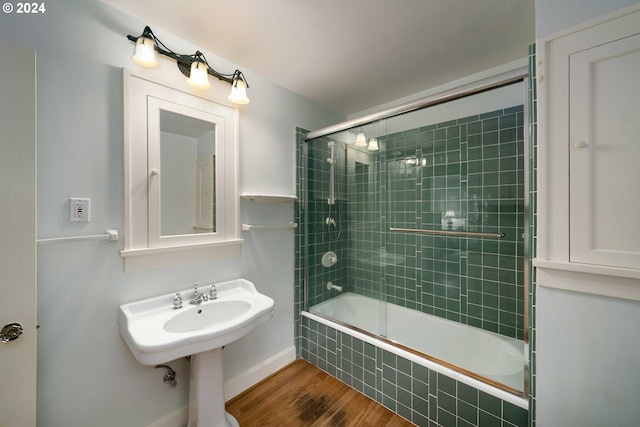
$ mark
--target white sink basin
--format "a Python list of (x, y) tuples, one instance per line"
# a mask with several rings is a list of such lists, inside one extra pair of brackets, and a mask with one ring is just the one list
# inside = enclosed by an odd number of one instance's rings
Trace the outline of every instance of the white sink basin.
[[(258, 292), (252, 283), (244, 279), (237, 279), (230, 281), (216, 284), (217, 299), (203, 302), (198, 305), (188, 304), (194, 290), (180, 291), (183, 302), (183, 309), (173, 309), (174, 293), (122, 305), (119, 307), (118, 320), (121, 335), (138, 361), (146, 365), (156, 365), (187, 356), (219, 348), (236, 340), (246, 334), (258, 325), (270, 319), (273, 314), (274, 300)], [(203, 293), (209, 292), (210, 286), (202, 286), (199, 290)]]
[(214, 325), (223, 325), (233, 321), (249, 311), (252, 305), (246, 301), (238, 300), (222, 300), (203, 306), (194, 306), (174, 316), (164, 324), (164, 330), (173, 333), (183, 333), (210, 328)]

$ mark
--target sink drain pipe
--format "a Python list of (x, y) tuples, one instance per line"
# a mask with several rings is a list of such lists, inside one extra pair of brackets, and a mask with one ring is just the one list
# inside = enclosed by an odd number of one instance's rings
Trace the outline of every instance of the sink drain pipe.
[(167, 369), (167, 371), (163, 377), (163, 382), (167, 383), (172, 387), (170, 388), (175, 388), (177, 384), (175, 371), (169, 366), (167, 365), (156, 365), (154, 369), (163, 368)]

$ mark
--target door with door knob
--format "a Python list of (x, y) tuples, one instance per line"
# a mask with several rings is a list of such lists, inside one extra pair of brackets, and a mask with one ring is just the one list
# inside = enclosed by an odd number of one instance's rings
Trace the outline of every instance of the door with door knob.
[(0, 291), (2, 296), (0, 303), (0, 426), (35, 427), (36, 421), (36, 257), (35, 251), (36, 237), (36, 177), (35, 164), (36, 160), (35, 133), (36, 129), (35, 78), (35, 54), (33, 50), (10, 44), (0, 40), (0, 57), (12, 59), (0, 61), (0, 145), (0, 233)]

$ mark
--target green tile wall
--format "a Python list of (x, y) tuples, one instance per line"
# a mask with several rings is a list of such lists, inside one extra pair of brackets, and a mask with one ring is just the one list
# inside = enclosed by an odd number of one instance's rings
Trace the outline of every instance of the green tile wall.
[(524, 324), (523, 311), (524, 295), (523, 290), (524, 172), (523, 130), (524, 120), (523, 106), (508, 108), (428, 126), (387, 136), (382, 140), (386, 149), (381, 153), (382, 161), (386, 165), (388, 194), (385, 219), (387, 227), (396, 227), (435, 230), (447, 228), (445, 212), (454, 211), (456, 220), (465, 219), (466, 226), (457, 227), (453, 225), (448, 229), (506, 234), (502, 239), (430, 236), (389, 233), (386, 237), (387, 252), (405, 254), (407, 262), (402, 266), (388, 266), (385, 276), (387, 301), (512, 337), (522, 338)]
[[(305, 130), (296, 129), (297, 147), (296, 184), (301, 198), (295, 205), (295, 220), (303, 226), (296, 231), (295, 302), (296, 342), (297, 354), (419, 426), (535, 426), (535, 323), (533, 318), (529, 322), (530, 350), (532, 359), (529, 395), (530, 412), (433, 371), (300, 315), (304, 305), (303, 281), (304, 277), (304, 226), (307, 212), (302, 209), (306, 201), (300, 189), (304, 188)], [(430, 289), (435, 297), (442, 290), (423, 280), (422, 266), (428, 266), (426, 278), (438, 272), (438, 260), (417, 262), (418, 258), (436, 251), (458, 251), (466, 247), (468, 255), (455, 262), (445, 258), (444, 274), (484, 265), (482, 257), (469, 261), (479, 249), (489, 249), (489, 254), (496, 254), (493, 244), (482, 245), (467, 239), (445, 239), (397, 235), (388, 251), (404, 249), (403, 254), (415, 259), (415, 265), (411, 260), (404, 267), (368, 266), (350, 260), (348, 267), (331, 273), (316, 269), (309, 275), (314, 301), (318, 302), (333, 295), (321, 288), (326, 278), (343, 283), (348, 282), (350, 291), (380, 296), (383, 285), (399, 301), (411, 306), (412, 292), (399, 293), (397, 286), (383, 284), (391, 277), (394, 283), (414, 283), (411, 279), (415, 276), (416, 292), (415, 304), (418, 309), (418, 290), (424, 289), (428, 292), (421, 292), (420, 310), (429, 305)], [(321, 235), (327, 231), (322, 226), (325, 200), (317, 195), (309, 197), (309, 219), (311, 263), (319, 262), (319, 256), (330, 248), (338, 248), (348, 257), (355, 250), (373, 250), (389, 244), (388, 235), (383, 232), (386, 222), (387, 202), (379, 197), (387, 180), (386, 171), (380, 171), (380, 178), (364, 189), (364, 180), (341, 178), (348, 194), (355, 195), (349, 202), (344, 213), (355, 228), (341, 238), (340, 246)], [(527, 158), (531, 165), (531, 209), (530, 238), (535, 240), (535, 174), (536, 166), (535, 83), (531, 88), (530, 112), (532, 125), (530, 131), (531, 146)], [(415, 203), (417, 225), (437, 224), (439, 218), (428, 209), (431, 202)], [(432, 187), (429, 180), (421, 179), (419, 191), (442, 191), (442, 180)], [(465, 208), (464, 195), (468, 193), (469, 175), (467, 170), (467, 186), (465, 191), (462, 178), (460, 188), (461, 209)], [(535, 310), (535, 287), (530, 285), (529, 294), (530, 314)], [(444, 190), (457, 187), (454, 178), (444, 183)], [(464, 172), (465, 153), (461, 148), (460, 173)], [(505, 188), (503, 193), (523, 191), (518, 183), (515, 188)], [(522, 114), (522, 108), (507, 109), (507, 114)], [(467, 122), (467, 152), (468, 148), (469, 123), (485, 120), (478, 115), (478, 119)], [(405, 215), (403, 225), (413, 225), (411, 217)], [(461, 290), (470, 277), (461, 275)], [(388, 217), (401, 218), (392, 207)], [(501, 251), (498, 244), (498, 270), (506, 264), (500, 264)], [(516, 255), (520, 255), (518, 244), (506, 246), (511, 250), (515, 246)], [(329, 151), (320, 151), (315, 155), (322, 159)], [(442, 295), (455, 301), (455, 293)], [(329, 177), (310, 174), (322, 181)], [(401, 175), (400, 169), (392, 169), (392, 174)], [(516, 170), (522, 174), (521, 163), (517, 163)], [(516, 222), (516, 233), (520, 233), (520, 224)], [(464, 291), (459, 298), (464, 307)], [(477, 124), (471, 124), (472, 132), (477, 130)], [(445, 304), (444, 313), (446, 318), (449, 306)], [(319, 169), (327, 166), (318, 162)], [(486, 258), (490, 265), (495, 259)], [(346, 175), (346, 168), (338, 172)], [(523, 274), (516, 265), (517, 274)], [(517, 157), (524, 154), (516, 150)], [(535, 281), (535, 271), (530, 274)]]
[[(327, 230), (329, 165), (326, 160), (330, 155), (327, 136), (308, 143), (308, 201), (309, 306), (334, 296), (336, 291), (327, 291), (325, 284), (330, 280), (345, 287), (348, 291), (383, 299), (396, 304), (522, 340), (524, 333), (524, 156), (524, 106), (511, 107), (380, 137), (381, 151), (366, 165), (351, 161), (359, 155), (352, 147), (342, 150), (335, 167), (337, 201), (331, 214), (338, 219), (340, 238), (332, 240)], [(468, 231), (506, 234), (502, 239), (430, 236), (386, 232), (389, 227), (428, 229), (442, 229), (446, 211), (455, 211), (455, 220), (464, 219)], [(363, 262), (364, 256), (382, 252), (403, 256), (402, 264)], [(328, 270), (320, 265), (320, 258), (328, 249), (337, 252), (340, 262)]]
[(404, 358), (303, 316), (301, 322), (301, 357), (417, 425), (422, 427), (469, 427), (473, 426), (490, 427), (526, 427), (528, 420), (527, 411), (517, 406)]

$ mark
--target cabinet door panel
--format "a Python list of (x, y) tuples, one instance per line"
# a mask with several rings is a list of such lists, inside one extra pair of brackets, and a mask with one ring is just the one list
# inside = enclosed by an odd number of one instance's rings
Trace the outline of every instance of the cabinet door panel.
[(638, 81), (640, 74), (640, 34), (572, 54), (570, 60), (570, 260), (576, 262), (633, 268), (640, 268), (640, 85)]

